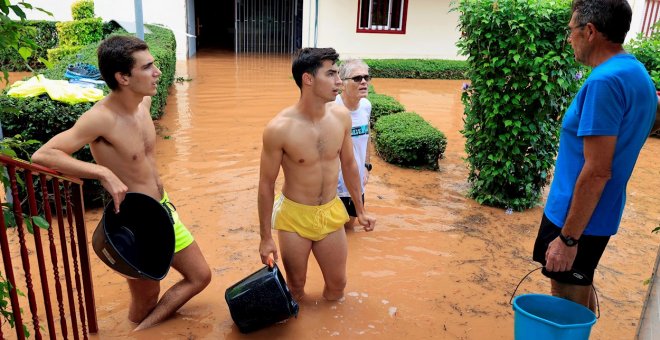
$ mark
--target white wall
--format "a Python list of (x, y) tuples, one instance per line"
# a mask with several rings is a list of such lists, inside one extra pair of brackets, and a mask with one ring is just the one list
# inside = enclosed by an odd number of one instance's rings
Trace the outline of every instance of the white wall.
[(633, 14), (630, 29), (626, 37), (626, 42), (634, 38), (641, 32), (643, 23), (646, 5), (646, 0), (628, 0), (629, 3), (632, 9)]
[[(178, 59), (186, 59), (187, 52), (186, 21), (186, 4), (185, 0), (142, 0), (143, 14), (143, 19), (144, 23), (157, 24), (165, 25), (173, 31), (176, 38), (177, 46), (176, 54)], [(98, 16), (102, 17), (104, 21), (108, 21), (112, 19), (123, 21), (134, 21), (134, 0), (95, 0), (95, 11)]]
[[(29, 0), (28, 3), (34, 7), (41, 8), (52, 13), (52, 17), (42, 12), (35, 10), (25, 10), (27, 19), (36, 20), (63, 21), (72, 21), (71, 9), (71, 5), (75, 0)], [(24, 9), (22, 5), (20, 9)]]
[[(143, 23), (158, 24), (165, 25), (173, 31), (175, 35), (177, 43), (177, 59), (186, 59), (187, 52), (186, 21), (186, 15), (185, 0), (142, 0), (143, 14)], [(134, 9), (134, 0), (95, 0), (95, 15), (101, 17), (104, 21), (115, 20), (135, 22)], [(28, 19), (41, 19), (59, 21), (68, 21), (72, 20), (71, 11), (71, 4), (76, 0), (30, 0), (29, 3), (36, 7), (42, 8), (53, 13), (53, 17), (50, 17), (43, 13), (35, 10), (26, 12)]]
[(406, 30), (404, 34), (356, 33), (358, 0), (337, 0), (329, 1), (319, 0), (318, 36), (315, 32), (315, 8), (316, 0), (304, 0), (303, 45), (314, 47), (314, 37), (317, 36), (317, 47), (334, 47), (340, 54), (342, 58), (348, 57), (371, 58), (422, 58), (465, 59), (458, 55), (458, 50), (455, 44), (461, 34), (457, 31), (458, 18), (458, 12), (449, 13), (450, 5), (450, 0), (409, 0)]

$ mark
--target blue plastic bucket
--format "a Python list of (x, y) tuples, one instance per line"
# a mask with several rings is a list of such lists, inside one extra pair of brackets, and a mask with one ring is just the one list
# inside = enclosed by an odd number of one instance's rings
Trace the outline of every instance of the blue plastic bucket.
[(570, 340), (588, 339), (593, 325), (596, 321), (596, 315), (589, 309), (577, 303), (565, 299), (543, 294), (524, 294), (514, 298), (513, 302), (514, 318), (514, 339), (519, 340), (530, 339), (539, 340), (572, 339)]

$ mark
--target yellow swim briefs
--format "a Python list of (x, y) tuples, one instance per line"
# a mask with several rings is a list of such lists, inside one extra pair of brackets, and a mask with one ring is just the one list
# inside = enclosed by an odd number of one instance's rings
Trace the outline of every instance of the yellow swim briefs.
[(318, 206), (310, 206), (298, 203), (288, 199), (282, 194), (278, 194), (275, 199), (273, 208), (272, 221), (271, 219), (273, 229), (290, 232), (294, 232), (304, 238), (314, 241), (320, 241), (329, 234), (343, 227), (346, 222), (349, 221), (349, 217), (341, 200), (337, 197), (325, 204)]
[(163, 197), (160, 202), (165, 208), (168, 212), (172, 218), (175, 235), (175, 253), (176, 253), (190, 245), (194, 240), (193, 236), (181, 221), (175, 207), (170, 201), (167, 192), (164, 191)]

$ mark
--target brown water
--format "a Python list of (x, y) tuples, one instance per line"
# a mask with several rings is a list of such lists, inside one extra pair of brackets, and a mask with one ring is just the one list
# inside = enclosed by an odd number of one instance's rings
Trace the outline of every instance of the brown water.
[[(465, 197), (467, 170), (464, 161), (460, 93), (461, 81), (374, 79), (376, 92), (392, 95), (412, 111), (416, 111), (447, 135), (448, 147), (439, 172), (408, 170), (387, 164), (374, 155), (374, 167), (366, 193), (367, 208), (379, 219), (376, 232), (349, 232), (348, 282), (345, 301), (329, 303), (322, 300), (322, 276), (315, 262), (310, 260), (307, 289), (311, 301), (301, 305), (299, 317), (248, 335), (242, 335), (232, 321), (223, 295), (226, 288), (261, 267), (258, 254), (259, 232), (257, 212), (258, 167), (263, 127), (280, 109), (297, 101), (299, 91), (290, 75), (289, 58), (204, 54), (177, 65), (177, 75), (193, 79), (173, 86), (165, 115), (158, 123), (157, 159), (164, 183), (181, 216), (198, 241), (214, 273), (212, 284), (164, 324), (140, 333), (131, 333), (133, 326), (126, 318), (129, 295), (124, 280), (105, 267), (94, 255), (92, 260), (99, 325), (98, 338), (161, 339), (275, 338), (284, 339), (341, 338), (352, 339), (512, 339), (513, 313), (508, 299), (519, 280), (536, 265), (531, 262), (531, 250), (542, 212), (541, 207), (509, 215), (502, 210), (484, 207)], [(628, 204), (619, 234), (612, 239), (595, 277), (603, 313), (592, 333), (592, 339), (633, 338), (647, 287), (642, 282), (650, 277), (660, 235), (650, 234), (658, 219), (660, 139), (651, 139), (645, 146), (628, 189)], [(538, 272), (522, 285), (520, 293), (549, 292), (548, 283)], [(90, 212), (87, 225), (91, 232), (101, 213)], [(172, 285), (180, 276), (173, 271), (163, 282), (164, 289)]]

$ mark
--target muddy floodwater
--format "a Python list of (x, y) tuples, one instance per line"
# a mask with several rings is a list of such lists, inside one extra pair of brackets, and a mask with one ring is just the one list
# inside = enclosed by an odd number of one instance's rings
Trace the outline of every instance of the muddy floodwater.
[[(316, 262), (310, 260), (307, 287), (308, 298), (301, 303), (299, 317), (244, 336), (232, 322), (224, 296), (225, 289), (262, 266), (258, 257), (259, 231), (257, 212), (257, 193), (261, 136), (265, 124), (281, 109), (295, 102), (300, 94), (290, 74), (289, 57), (241, 56), (208, 52), (177, 65), (177, 75), (189, 80), (174, 84), (164, 117), (158, 122), (157, 163), (166, 188), (181, 217), (196, 238), (214, 273), (210, 286), (184, 306), (173, 318), (155, 328), (132, 334), (133, 325), (126, 319), (129, 297), (126, 282), (92, 254), (92, 262), (99, 326), (98, 339), (304, 339), (327, 338), (352, 339), (509, 339), (513, 337), (513, 312), (509, 301), (514, 287), (536, 264), (531, 261), (531, 251), (543, 210), (539, 207), (520, 213), (481, 206), (466, 197), (468, 171), (464, 161), (464, 140), (460, 133), (463, 108), (459, 98), (462, 81), (374, 79), (375, 91), (395, 97), (411, 111), (415, 111), (448, 136), (448, 148), (437, 172), (403, 169), (383, 162), (371, 147), (373, 170), (365, 192), (367, 209), (379, 219), (375, 232), (349, 231), (348, 283), (344, 302), (327, 302), (322, 299), (323, 278)], [(647, 287), (643, 281), (650, 278), (660, 236), (650, 232), (659, 223), (660, 176), (660, 138), (647, 140), (628, 188), (628, 202), (619, 234), (613, 237), (597, 271), (595, 280), (602, 315), (592, 330), (592, 339), (629, 339), (634, 337)], [(519, 293), (549, 293), (549, 283), (538, 271), (522, 284)], [(90, 236), (100, 217), (100, 210), (86, 214)], [(181, 277), (173, 270), (162, 282), (164, 291)]]

